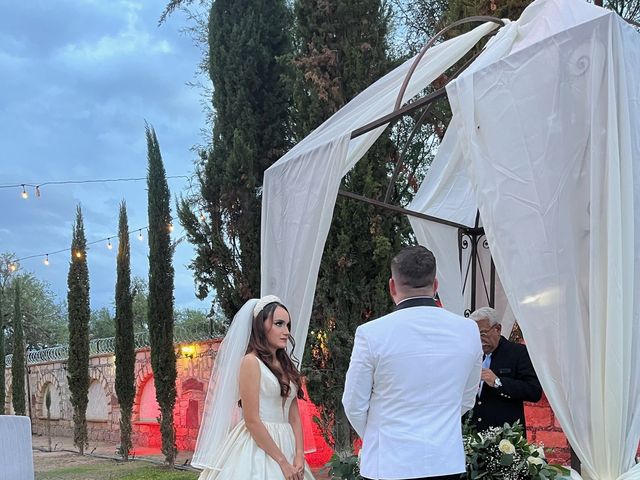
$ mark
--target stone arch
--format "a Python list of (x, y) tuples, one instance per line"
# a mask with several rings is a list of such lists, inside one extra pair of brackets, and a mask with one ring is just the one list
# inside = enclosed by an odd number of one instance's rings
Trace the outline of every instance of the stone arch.
[(51, 419), (60, 419), (64, 418), (64, 412), (62, 400), (63, 396), (63, 392), (58, 378), (53, 371), (48, 370), (37, 376), (35, 412), (38, 418), (47, 418), (46, 401), (46, 395), (47, 391), (51, 391)]
[(101, 367), (104, 365), (98, 366), (91, 366), (94, 368), (90, 368), (90, 382), (96, 381), (100, 383), (105, 392), (106, 396), (113, 394), (113, 389), (111, 384), (105, 375)]
[(136, 368), (135, 377), (135, 388), (136, 390), (134, 398), (134, 402), (132, 412), (132, 417), (133, 421), (140, 421), (140, 413), (141, 399), (145, 385), (153, 378), (153, 373), (149, 356), (145, 354), (144, 359), (145, 361), (139, 364), (140, 368)]
[(110, 384), (104, 374), (101, 368), (90, 368), (89, 401), (87, 408), (87, 420), (97, 422), (109, 421), (112, 413), (112, 389)]
[(137, 385), (133, 416), (135, 421), (140, 422), (157, 422), (157, 419), (160, 415), (160, 409), (155, 397), (155, 383), (153, 374), (151, 374), (146, 376), (142, 382)]
[(93, 379), (90, 382), (88, 393), (88, 401), (86, 415), (87, 421), (102, 422), (109, 420), (110, 407), (109, 403), (110, 403), (103, 386), (100, 381)]

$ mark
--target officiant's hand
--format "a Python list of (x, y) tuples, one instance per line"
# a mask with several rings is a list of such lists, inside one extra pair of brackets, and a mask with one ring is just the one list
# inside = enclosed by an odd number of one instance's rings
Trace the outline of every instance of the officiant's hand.
[(490, 369), (486, 368), (483, 368), (482, 371), (481, 376), (481, 380), (491, 387), (495, 387), (495, 381), (497, 377), (494, 372)]

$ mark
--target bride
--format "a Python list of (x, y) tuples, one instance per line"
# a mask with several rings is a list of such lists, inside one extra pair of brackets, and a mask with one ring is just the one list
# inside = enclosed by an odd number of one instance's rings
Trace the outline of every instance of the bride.
[(288, 343), (294, 341), (290, 335), (291, 320), (287, 309), (276, 296), (270, 295), (257, 300), (249, 300), (236, 315), (217, 355), (209, 385), (205, 408), (194, 455), (191, 465), (204, 469), (198, 480), (269, 480), (273, 479), (300, 480), (315, 480), (304, 460), (303, 435), (297, 399), (303, 397), (300, 374), (286, 350)]

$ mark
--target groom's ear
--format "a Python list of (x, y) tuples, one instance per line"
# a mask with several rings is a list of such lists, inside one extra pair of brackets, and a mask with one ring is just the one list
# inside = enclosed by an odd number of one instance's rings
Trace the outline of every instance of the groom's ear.
[(394, 279), (392, 276), (389, 280), (389, 289), (391, 297), (395, 300), (395, 298), (397, 295), (397, 291)]

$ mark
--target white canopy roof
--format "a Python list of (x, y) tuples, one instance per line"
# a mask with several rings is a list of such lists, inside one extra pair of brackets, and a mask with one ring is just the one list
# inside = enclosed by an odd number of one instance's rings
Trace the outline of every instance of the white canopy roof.
[[(640, 35), (613, 13), (577, 0), (537, 0), (529, 6), (520, 19), (503, 27), (467, 71), (446, 87), (454, 116), (433, 165), (409, 208), (472, 227), (478, 210), (508, 304), (522, 327), (538, 375), (555, 413), (581, 461), (583, 475), (597, 479), (640, 478), (640, 466), (632, 468), (640, 434), (640, 108)], [(299, 355), (305, 342), (319, 266), (341, 180), (380, 135), (384, 127), (350, 141), (350, 132), (392, 111), (397, 93), (412, 59), (370, 86), (265, 172), (262, 225), (262, 291), (280, 295), (290, 308)], [(419, 240), (437, 254), (441, 296), (446, 307), (461, 313), (465, 306), (461, 287), (457, 229), (413, 218), (409, 219)], [(414, 96), (460, 58), (495, 25), (488, 23), (428, 51), (412, 78), (405, 98)]]

